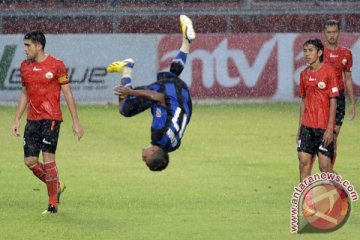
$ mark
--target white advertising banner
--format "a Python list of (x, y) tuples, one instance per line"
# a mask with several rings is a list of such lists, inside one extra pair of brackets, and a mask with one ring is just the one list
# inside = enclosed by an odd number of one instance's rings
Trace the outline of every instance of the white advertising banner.
[[(268, 34), (243, 34), (235, 35), (199, 34), (192, 44), (190, 53), (187, 60), (186, 67), (181, 77), (188, 85), (194, 100), (225, 100), (254, 101), (258, 100), (273, 101), (291, 101), (297, 98), (300, 71), (305, 67), (302, 50), (303, 41), (315, 37), (322, 39), (322, 34), (272, 33)], [(112, 90), (119, 82), (120, 74), (107, 74), (105, 68), (111, 62), (131, 57), (137, 61), (133, 72), (135, 86), (142, 85), (155, 81), (158, 69), (167, 70), (172, 59), (177, 53), (181, 45), (181, 35), (139, 34), (67, 34), (65, 35), (47, 35), (46, 53), (50, 54), (63, 60), (68, 69), (68, 73), (76, 100), (83, 103), (117, 103), (117, 98), (113, 94)], [(24, 58), (23, 35), (2, 35), (0, 39), (0, 103), (17, 101), (19, 94), (20, 84), (19, 65)], [(353, 75), (355, 94), (360, 97), (360, 35), (356, 34), (342, 33), (340, 37), (340, 43), (353, 51)]]

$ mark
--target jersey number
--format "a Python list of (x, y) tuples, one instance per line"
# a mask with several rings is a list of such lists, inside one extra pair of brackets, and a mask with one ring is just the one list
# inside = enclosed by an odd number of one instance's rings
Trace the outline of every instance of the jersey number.
[(173, 124), (177, 132), (178, 130), (179, 134), (179, 137), (182, 138), (182, 136), (185, 130), (186, 126), (187, 118), (187, 116), (184, 112), (183, 117), (183, 118), (181, 122), (181, 130), (178, 123), (178, 122), (181, 111), (181, 110), (178, 106), (177, 108), (174, 115), (172, 119)]

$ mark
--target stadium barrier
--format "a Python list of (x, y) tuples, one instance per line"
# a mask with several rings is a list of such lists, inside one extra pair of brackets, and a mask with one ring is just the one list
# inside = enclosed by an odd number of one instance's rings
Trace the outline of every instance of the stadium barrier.
[[(302, 45), (305, 40), (311, 37), (323, 37), (317, 33), (310, 34), (288, 33), (266, 33), (264, 34), (239, 34), (233, 35), (211, 34), (199, 34), (191, 47), (191, 53), (188, 57), (186, 68), (180, 77), (189, 85), (194, 100), (265, 101), (292, 101), (297, 99), (299, 79), (299, 73), (305, 66), (302, 51)], [(63, 60), (68, 68), (68, 74), (72, 84), (74, 95), (78, 102), (87, 103), (117, 103), (116, 99), (111, 90), (118, 84), (120, 75), (114, 74), (107, 74), (105, 69), (107, 64), (113, 61), (133, 57), (136, 61), (134, 72), (134, 85), (143, 85), (155, 81), (157, 70), (167, 70), (171, 60), (176, 54), (181, 44), (181, 35), (147, 34), (77, 34), (55, 35), (49, 34), (47, 38), (46, 52)], [(19, 66), (24, 57), (23, 45), (22, 41), (23, 35), (2, 35), (0, 39), (0, 103), (13, 103), (17, 101), (21, 84)], [(360, 34), (342, 33), (340, 43), (352, 49), (354, 66), (358, 66), (360, 62)], [(360, 67), (353, 67), (353, 74), (355, 94), (360, 97)]]

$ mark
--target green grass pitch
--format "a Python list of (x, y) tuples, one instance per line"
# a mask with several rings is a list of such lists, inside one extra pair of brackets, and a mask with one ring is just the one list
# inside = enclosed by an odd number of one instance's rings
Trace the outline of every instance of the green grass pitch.
[[(33, 176), (23, 163), (22, 139), (13, 137), (11, 133), (11, 127), (16, 107), (0, 107), (0, 149), (0, 239), (6, 240), (19, 239), (71, 239), (178, 240), (201, 239), (207, 240), (252, 239), (357, 239), (360, 235), (360, 211), (358, 202), (353, 203), (350, 219), (339, 231), (326, 234), (291, 234), (289, 229), (290, 201), (293, 189), (298, 183), (298, 164), (295, 139), (298, 123), (298, 103), (274, 103), (270, 104), (244, 104), (194, 105), (192, 119), (183, 139), (181, 148), (172, 153), (168, 169), (160, 173), (150, 172), (141, 160), (141, 149), (149, 144), (151, 118), (149, 111), (133, 118), (120, 117), (116, 106), (80, 106), (78, 110), (85, 133), (84, 137), (79, 143), (72, 135), (70, 116), (67, 107), (63, 108), (64, 121), (62, 125), (57, 154), (57, 160), (60, 177), (68, 186), (62, 197), (58, 214), (44, 217), (41, 213), (47, 205), (47, 194), (45, 186)], [(359, 166), (360, 115), (353, 121), (345, 121), (339, 141), (339, 150), (336, 169), (339, 174), (360, 190)], [(22, 120), (21, 132), (23, 132), (25, 115)], [(318, 172), (317, 162), (313, 169)]]

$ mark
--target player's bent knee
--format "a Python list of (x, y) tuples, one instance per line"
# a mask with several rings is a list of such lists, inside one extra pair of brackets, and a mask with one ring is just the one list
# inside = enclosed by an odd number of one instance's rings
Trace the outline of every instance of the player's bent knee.
[(38, 162), (38, 158), (36, 157), (28, 157), (24, 158), (24, 164), (29, 168), (33, 166)]

